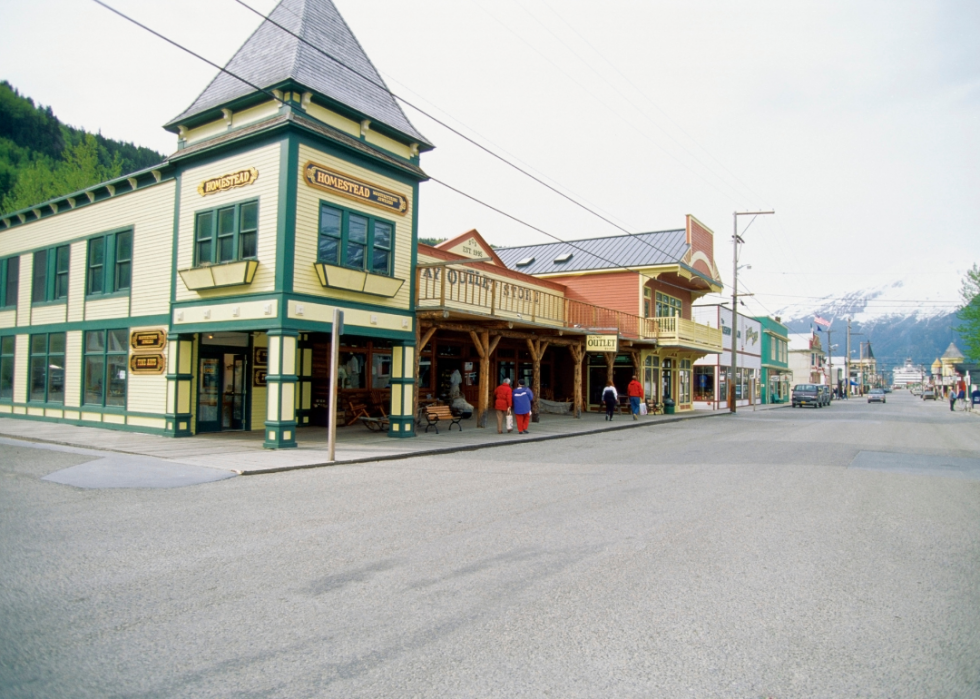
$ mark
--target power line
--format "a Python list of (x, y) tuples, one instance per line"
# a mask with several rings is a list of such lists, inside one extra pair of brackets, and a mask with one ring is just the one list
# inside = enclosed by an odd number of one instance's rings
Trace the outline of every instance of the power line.
[[(239, 4), (287, 34), (302, 42), (333, 62), (376, 87), (382, 89), (394, 98), (416, 110), (471, 144), (575, 205), (628, 235), (635, 237), (644, 244), (662, 254), (670, 254), (603, 215), (597, 212), (524, 169), (498, 154), (402, 97), (393, 93), (383, 84), (349, 66), (339, 59), (255, 9), (242, 0), (234, 0)], [(101, 4), (101, 0), (95, 0)]]
[[(637, 272), (642, 278), (653, 279), (638, 270), (630, 270), (629, 266), (624, 266), (594, 253), (585, 250), (546, 231), (486, 203), (454, 187), (437, 179), (429, 177), (429, 179), (496, 212), (537, 231), (559, 242), (565, 243), (583, 252), (610, 263), (615, 267)], [(93, 1), (139, 27), (164, 40), (172, 45), (209, 64), (217, 67), (223, 72), (258, 91), (271, 96), (284, 104), (286, 103), (266, 90), (253, 85), (236, 74), (222, 67), (218, 66), (212, 62), (178, 43), (172, 40), (99, 0)], [(662, 284), (687, 291), (691, 290), (669, 282), (657, 280)], [(669, 254), (653, 246), (648, 244), (652, 248), (664, 254)], [(247, 7), (241, 0), (235, 0)], [(257, 11), (251, 10), (260, 15)]]

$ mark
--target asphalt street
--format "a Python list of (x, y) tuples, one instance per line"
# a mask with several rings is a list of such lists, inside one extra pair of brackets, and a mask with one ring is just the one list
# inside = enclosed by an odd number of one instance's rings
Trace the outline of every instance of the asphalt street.
[(183, 487), (101, 488), (96, 476), (85, 489), (58, 482), (57, 473), (101, 459), (97, 454), (0, 444), (0, 697), (980, 697), (980, 419), (898, 392), (882, 406), (854, 399), (825, 408), (761, 411), (501, 449), (207, 481), (190, 478)]

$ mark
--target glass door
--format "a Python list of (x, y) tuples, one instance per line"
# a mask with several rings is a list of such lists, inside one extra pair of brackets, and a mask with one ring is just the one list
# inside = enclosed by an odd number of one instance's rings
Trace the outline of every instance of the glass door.
[(222, 430), (244, 430), (245, 394), (245, 354), (224, 354), (224, 377), (222, 389)]
[(197, 419), (197, 432), (215, 432), (221, 430), (219, 407), (219, 398), (221, 394), (222, 375), (221, 370), (221, 358), (213, 356), (201, 356), (199, 362), (199, 377)]

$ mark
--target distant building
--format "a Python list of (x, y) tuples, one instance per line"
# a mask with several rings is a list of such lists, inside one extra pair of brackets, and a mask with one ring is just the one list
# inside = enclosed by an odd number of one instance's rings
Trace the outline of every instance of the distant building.
[(710, 354), (694, 361), (694, 404), (696, 408), (728, 408), (728, 382), (731, 378), (731, 350), (734, 339), (738, 354), (735, 384), (736, 406), (747, 406), (759, 401), (759, 385), (762, 363), (762, 334), (760, 320), (738, 314), (737, 318), (738, 326), (737, 331), (733, 333), (732, 311), (728, 308), (718, 304), (692, 307), (692, 318), (697, 322), (722, 331), (722, 353)]
[(892, 370), (892, 383), (894, 386), (903, 387), (914, 384), (921, 384), (925, 379), (926, 373), (922, 366), (913, 364), (912, 358), (906, 358), (904, 365)]
[(759, 317), (762, 333), (762, 347), (760, 389), (760, 402), (765, 404), (788, 402), (790, 397), (790, 384), (792, 380), (792, 373), (789, 368), (788, 343), (788, 329), (781, 323), (779, 318)]
[(789, 357), (788, 366), (792, 374), (792, 381), (793, 385), (806, 383), (819, 384), (825, 383), (826, 377), (823, 369), (824, 359), (820, 338), (816, 332), (812, 331), (806, 333), (792, 333), (788, 335), (789, 341), (788, 353)]

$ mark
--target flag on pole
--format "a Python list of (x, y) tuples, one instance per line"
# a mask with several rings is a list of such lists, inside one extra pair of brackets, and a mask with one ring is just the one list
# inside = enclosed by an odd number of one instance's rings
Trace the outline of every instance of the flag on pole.
[(818, 324), (827, 328), (831, 327), (831, 322), (819, 316), (814, 316), (814, 322)]

